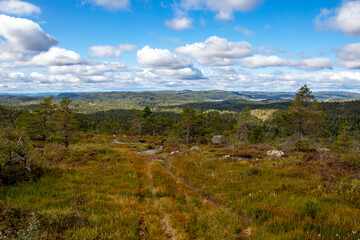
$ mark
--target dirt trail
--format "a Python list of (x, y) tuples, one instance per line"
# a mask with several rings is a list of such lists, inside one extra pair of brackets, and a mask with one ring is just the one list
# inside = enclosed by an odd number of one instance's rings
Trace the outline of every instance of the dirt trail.
[(138, 226), (137, 232), (136, 236), (137, 234), (137, 239), (139, 240), (143, 240), (148, 239), (148, 234), (146, 224), (144, 220), (144, 216), (142, 215), (139, 221)]
[(169, 223), (168, 218), (165, 216), (162, 220), (163, 225), (165, 233), (165, 236), (168, 237), (166, 238), (170, 240), (174, 240), (178, 239), (176, 237), (176, 233), (174, 229), (172, 228), (171, 227)]
[(210, 202), (216, 206), (221, 207), (226, 207), (224, 206), (218, 202), (214, 200), (211, 196), (206, 196), (206, 195), (202, 193), (201, 189), (199, 189), (195, 187), (186, 179), (182, 177), (175, 174), (170, 168), (171, 167), (165, 166), (167, 167), (164, 167), (168, 173), (172, 175), (173, 177), (174, 178), (179, 180), (192, 190), (195, 192), (196, 192), (205, 200)]
[[(153, 180), (153, 169), (160, 166), (179, 185), (174, 187), (186, 186), (189, 190), (197, 195), (199, 199), (205, 202), (208, 202), (217, 208), (219, 208), (223, 211), (231, 212), (235, 212), (247, 222), (252, 221), (243, 212), (235, 211), (231, 208), (213, 199), (213, 197), (205, 195), (201, 189), (195, 187), (191, 182), (179, 175), (173, 170), (171, 168), (171, 163), (165, 159), (164, 164), (159, 164), (156, 155), (151, 155), (149, 154), (129, 152), (125, 150), (124, 155), (129, 159), (133, 159), (132, 161), (137, 172), (140, 181), (138, 195), (140, 197), (139, 202), (142, 214), (138, 224), (137, 239), (149, 239), (149, 235), (146, 223), (147, 214), (150, 214), (146, 208), (147, 203), (155, 206), (159, 204), (159, 200), (155, 196), (157, 187)], [(161, 210), (157, 213), (163, 229), (163, 235), (166, 239), (175, 240), (177, 239), (177, 233), (176, 229), (173, 229), (169, 220), (167, 213), (160, 209)], [(152, 194), (145, 196), (144, 193), (146, 187)], [(247, 239), (246, 234), (243, 233), (240, 239)], [(188, 198), (189, 198), (186, 193), (183, 194)]]
[(171, 170), (171, 165), (167, 163), (164, 168), (165, 168), (167, 172), (173, 176), (174, 178), (179, 180), (185, 184), (188, 187), (195, 192), (197, 192), (204, 200), (208, 201), (214, 205), (228, 211), (235, 212), (240, 216), (242, 217), (245, 222), (252, 222), (252, 219), (243, 212), (237, 210), (227, 206), (213, 199), (213, 197), (209, 196), (204, 194), (201, 189), (194, 187), (191, 182), (190, 182), (186, 179), (182, 177), (177, 175), (174, 171)]

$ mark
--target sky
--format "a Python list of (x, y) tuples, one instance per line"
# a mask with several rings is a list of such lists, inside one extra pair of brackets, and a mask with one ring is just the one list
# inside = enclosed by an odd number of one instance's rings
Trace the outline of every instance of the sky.
[(0, 93), (82, 92), (177, 90), (205, 90), (260, 91), (274, 92), (283, 91), (295, 91), (305, 84), (313, 91), (345, 91), (360, 92), (360, 0), (195, 0), (4, 0), (0, 0)]

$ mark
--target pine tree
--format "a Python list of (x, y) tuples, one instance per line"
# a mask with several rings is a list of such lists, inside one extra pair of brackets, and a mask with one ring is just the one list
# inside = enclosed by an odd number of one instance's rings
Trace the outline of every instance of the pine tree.
[(59, 108), (57, 109), (53, 115), (51, 120), (54, 125), (55, 133), (55, 138), (63, 143), (67, 149), (69, 145), (72, 137), (73, 137), (76, 131), (76, 125), (75, 114), (70, 105), (72, 101), (69, 97), (64, 97), (60, 102)]
[(53, 130), (51, 127), (50, 121), (49, 121), (52, 115), (53, 113), (54, 115), (56, 105), (54, 104), (53, 103), (53, 96), (51, 96), (46, 98), (41, 102), (39, 107), (33, 111), (34, 115), (32, 115), (32, 119), (29, 121), (29, 125), (27, 127), (29, 131), (29, 136), (30, 134), (33, 139), (38, 139), (43, 141), (44, 142), (48, 139), (51, 134)]
[(143, 115), (143, 119), (144, 127), (143, 125), (144, 132), (146, 132), (148, 134), (152, 134), (154, 137), (155, 133), (155, 121), (154, 116), (150, 108), (148, 106), (144, 108), (142, 113)]
[(312, 105), (311, 110), (311, 123), (313, 131), (312, 132), (316, 140), (318, 140), (320, 135), (321, 128), (325, 121), (325, 116), (324, 112), (320, 103), (315, 99), (315, 100)]
[(313, 103), (316, 102), (316, 99), (308, 87), (304, 84), (298, 91), (295, 98), (292, 103), (292, 104), (289, 108), (289, 112), (291, 123), (295, 128), (297, 139), (302, 139), (305, 133), (314, 122), (313, 116), (314, 112)]
[(221, 134), (223, 130), (223, 123), (221, 121), (221, 117), (219, 113), (216, 113), (211, 119), (210, 125), (212, 132), (216, 135)]
[(195, 129), (196, 122), (197, 118), (196, 110), (190, 107), (187, 107), (183, 109), (182, 116), (180, 123), (180, 127), (185, 129), (186, 135), (186, 143), (189, 144), (191, 135), (192, 135)]
[(136, 110), (134, 110), (133, 115), (133, 117), (131, 121), (131, 129), (136, 132), (141, 138), (143, 133), (143, 131), (142, 133), (143, 127), (143, 116), (141, 112)]
[(349, 127), (347, 123), (344, 123), (339, 129), (338, 138), (337, 136), (337, 141), (335, 142), (335, 146), (340, 149), (346, 150), (352, 148), (354, 144), (352, 137), (349, 134)]
[(243, 108), (241, 114), (240, 112), (240, 117), (236, 126), (237, 134), (242, 136), (244, 140), (245, 147), (247, 147), (247, 144), (250, 130), (251, 124), (251, 111), (250, 107), (246, 106), (248, 107)]

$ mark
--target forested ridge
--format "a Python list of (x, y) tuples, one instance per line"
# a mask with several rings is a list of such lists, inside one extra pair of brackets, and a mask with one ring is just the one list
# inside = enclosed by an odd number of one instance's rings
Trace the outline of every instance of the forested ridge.
[[(225, 91), (216, 90), (210, 91), (196, 91), (185, 90), (181, 91), (133, 92), (79, 93), (61, 93), (54, 96), (54, 101), (58, 102), (64, 97), (68, 97), (73, 100), (72, 104), (77, 106), (78, 111), (84, 113), (95, 113), (93, 112), (115, 109), (136, 109), (140, 110), (147, 106), (153, 109), (167, 109), (191, 107), (201, 110), (214, 109), (236, 111), (248, 105), (254, 108), (285, 108), (290, 105), (291, 100), (295, 93), (287, 92), (247, 92)], [(19, 109), (35, 109), (45, 97), (41, 95), (37, 96), (15, 95), (0, 95), (0, 105), (3, 105)], [(319, 92), (314, 94), (320, 101), (343, 101), (360, 98), (360, 94), (348, 92)], [(270, 105), (264, 104), (268, 102)]]

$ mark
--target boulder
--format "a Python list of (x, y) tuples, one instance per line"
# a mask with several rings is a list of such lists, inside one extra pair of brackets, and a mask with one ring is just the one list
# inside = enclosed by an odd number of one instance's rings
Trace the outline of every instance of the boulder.
[(225, 142), (225, 140), (223, 136), (221, 135), (216, 135), (212, 137), (212, 143), (216, 144), (220, 144)]
[(203, 151), (198, 147), (196, 146), (194, 146), (189, 149), (192, 151), (201, 153), (199, 152)]
[(270, 150), (267, 152), (267, 156), (269, 156), (280, 157), (284, 155), (284, 152), (279, 150)]

